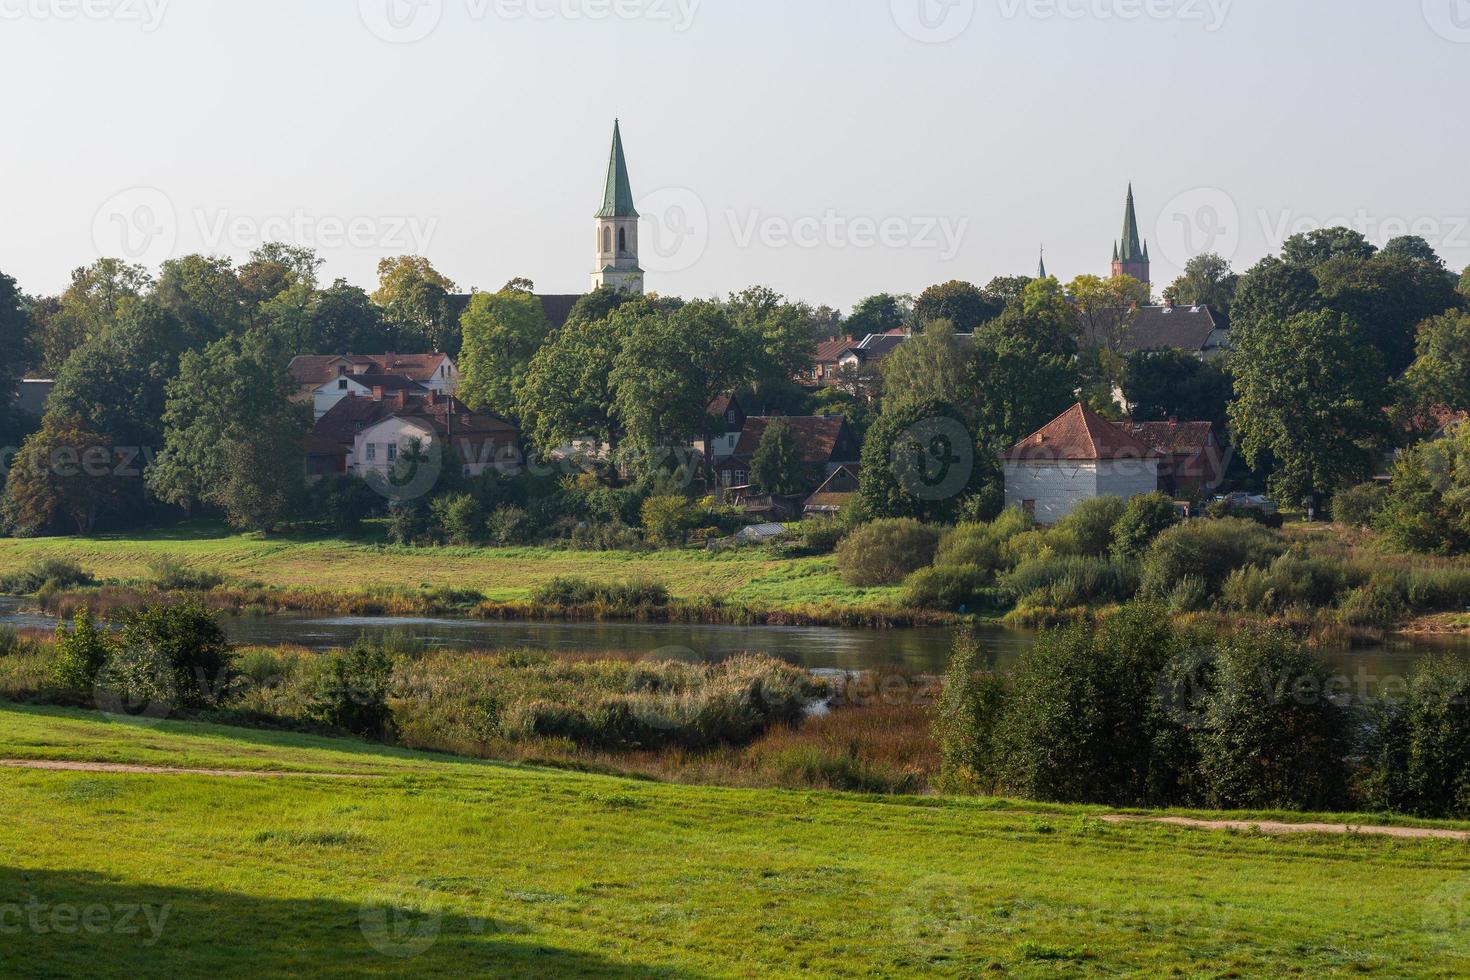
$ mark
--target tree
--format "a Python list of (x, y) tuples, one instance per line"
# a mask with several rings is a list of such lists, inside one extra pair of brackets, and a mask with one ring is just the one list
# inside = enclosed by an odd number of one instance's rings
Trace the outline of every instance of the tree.
[(71, 284), (61, 296), (40, 301), (33, 306), (35, 355), (39, 358), (39, 369), (47, 376), (55, 377), (70, 354), (89, 339), (98, 335), (114, 322), (119, 303), (126, 297), (137, 298), (147, 289), (151, 281), (146, 271), (140, 266), (126, 264), (116, 259), (103, 258), (89, 266), (73, 270)]
[(1414, 359), (1415, 327), (1424, 320), (1459, 304), (1460, 300), (1442, 270), (1416, 259), (1379, 255), (1369, 259), (1341, 257), (1322, 262), (1314, 271), (1318, 284), (1318, 293), (1326, 307), (1347, 315), (1364, 328), (1368, 338), (1383, 356), (1385, 369), (1389, 377), (1397, 377)]
[(1220, 362), (1206, 362), (1191, 353), (1176, 349), (1158, 351), (1141, 351), (1130, 354), (1125, 361), (1122, 390), (1134, 419), (1141, 421), (1163, 421), (1174, 419), (1193, 421), (1210, 421), (1218, 427), (1226, 425), (1228, 404), (1233, 394), (1232, 379)]
[(516, 411), (515, 384), (524, 376), (533, 357), (546, 339), (549, 328), (540, 298), (514, 283), (494, 294), (476, 293), (461, 318), (463, 344), (460, 358), (461, 380), (457, 395), (472, 409), (512, 418)]
[(1300, 233), (1290, 237), (1283, 243), (1282, 260), (1291, 265), (1311, 269), (1331, 259), (1344, 256), (1365, 259), (1374, 255), (1377, 250), (1361, 233), (1343, 226)]
[(881, 334), (903, 327), (912, 317), (912, 302), (909, 298), (886, 293), (882, 293), (863, 299), (855, 305), (843, 324), (848, 334), (859, 339), (872, 334)]
[(1460, 278), (1458, 290), (1463, 297), (1470, 299), (1470, 267), (1467, 267)]
[(1383, 248), (1379, 254), (1390, 257), (1400, 257), (1425, 262), (1443, 271), (1447, 268), (1443, 260), (1423, 237), (1414, 235), (1404, 235), (1391, 239)]
[(372, 299), (383, 311), (389, 346), (399, 351), (414, 347), (422, 347), (458, 356), (462, 334), (449, 297), (457, 288), (454, 282), (438, 272), (427, 259), (419, 256), (400, 256), (381, 260), (378, 266), (379, 288), (372, 295)]
[(1321, 302), (1317, 295), (1318, 281), (1310, 271), (1298, 265), (1289, 264), (1275, 257), (1267, 257), (1246, 272), (1237, 285), (1231, 316), (1232, 331), (1255, 331), (1267, 329), (1272, 322), (1281, 322), (1296, 314), (1321, 309)]
[(753, 353), (752, 363), (758, 403), (789, 399), (794, 377), (800, 372), (809, 369), (816, 351), (819, 323), (811, 308), (805, 304), (790, 302), (769, 287), (756, 286), (730, 295), (727, 305), (728, 315), (736, 330), (745, 337)]
[(383, 311), (370, 300), (366, 292), (342, 279), (337, 279), (330, 288), (317, 293), (309, 315), (309, 341), (302, 353), (334, 354), (384, 352), (390, 347), (389, 332), (383, 321)]
[(1097, 383), (1105, 385), (1109, 393), (1120, 384), (1122, 370), (1122, 351), (1126, 340), (1138, 316), (1138, 306), (1148, 303), (1148, 287), (1131, 276), (1121, 275), (1106, 279), (1091, 275), (1076, 277), (1065, 290), (1072, 298), (1078, 310), (1084, 344), (1099, 350)]
[(1229, 261), (1216, 254), (1208, 253), (1191, 258), (1186, 265), (1183, 274), (1170, 286), (1164, 290), (1164, 298), (1174, 305), (1204, 305), (1221, 314), (1229, 315), (1239, 278), (1232, 270)]
[(111, 436), (87, 429), (79, 419), (48, 412), (39, 431), (27, 439), (12, 463), (6, 486), (6, 514), (10, 525), (24, 532), (39, 533), (50, 527), (62, 513), (74, 521), (78, 534), (90, 534), (96, 527), (100, 517), (122, 506), (124, 498)]
[(777, 417), (768, 423), (751, 462), (751, 481), (760, 492), (789, 496), (812, 488), (812, 469), (802, 461), (801, 447), (789, 422), (784, 417)]
[(1182, 520), (1168, 494), (1157, 492), (1135, 497), (1128, 501), (1122, 516), (1113, 527), (1112, 555), (1116, 561), (1137, 561), (1141, 559), (1156, 537)]
[(973, 378), (971, 389), (978, 392), (977, 425), (979, 439), (985, 448), (998, 452), (1053, 419), (1073, 403), (1081, 382), (1077, 365), (1077, 313), (1060, 295), (1060, 288), (1054, 279), (1032, 281), (1021, 304), (1009, 305), (1000, 317), (978, 330), (969, 366)]
[(1405, 374), (1404, 383), (1416, 406), (1424, 408), (1443, 406), (1455, 409), (1470, 408), (1470, 312), (1454, 311), (1426, 320), (1417, 328), (1417, 358)]
[(183, 337), (182, 347), (200, 348), (223, 337), (238, 333), (247, 327), (252, 310), (248, 308), (247, 298), (229, 258), (194, 255), (164, 261), (151, 296), (160, 307), (172, 314), (180, 325)]
[(869, 431), (862, 453), (860, 495), (871, 516), (882, 518), (910, 517), (929, 522), (953, 523), (966, 499), (988, 493), (993, 495), (1002, 481), (997, 455), (977, 447), (962, 415), (946, 403), (935, 399), (885, 410)]
[(221, 508), (233, 527), (270, 531), (287, 518), (302, 490), (303, 477), (302, 421), (288, 400), (295, 387), (286, 368), (286, 354), (272, 345), (270, 335), (258, 330), (239, 337), (227, 337), (200, 351), (188, 351), (181, 357), (179, 374), (167, 384), (164, 418), (164, 449), (147, 474), (148, 485), (159, 499), (186, 509), (200, 502)]
[(1256, 466), (1269, 453), (1278, 466), (1271, 479), (1272, 488), (1280, 500), (1320, 502), (1323, 497), (1364, 480), (1372, 471), (1375, 442), (1384, 431), (1381, 358), (1352, 321), (1338, 313), (1325, 311), (1295, 314), (1282, 322), (1257, 322), (1233, 332), (1234, 351), (1230, 362), (1236, 377), (1236, 398), (1228, 412), (1247, 460)]
[(609, 366), (616, 362), (630, 323), (636, 323), (641, 313), (625, 305), (599, 319), (586, 319), (575, 315), (535, 353), (516, 392), (518, 413), (524, 433), (545, 453), (579, 438), (597, 437), (616, 453), (622, 433)]
[(1005, 305), (1003, 300), (986, 296), (979, 288), (968, 282), (956, 280), (932, 286), (922, 292), (915, 302), (913, 311), (917, 329), (926, 329), (930, 324), (943, 320), (948, 321), (957, 333), (970, 333), (999, 314)]
[(0, 411), (7, 410), (16, 397), (16, 383), (22, 376), (32, 357), (30, 336), (31, 324), (29, 313), (14, 279), (0, 272)]
[(900, 345), (881, 361), (879, 368), (883, 376), (884, 406), (895, 408), (939, 398), (961, 410), (967, 419), (973, 419), (976, 406), (976, 396), (967, 356), (949, 321), (941, 319), (931, 322), (925, 331)]
[(1002, 276), (993, 278), (982, 291), (986, 299), (1003, 307), (1014, 302), (1020, 302), (1024, 297), (1026, 290), (1035, 279), (1027, 276)]
[[(713, 444), (716, 423), (707, 410), (715, 399), (748, 383), (754, 375), (751, 353), (720, 303), (696, 300), (675, 310), (649, 309), (626, 339), (614, 362), (612, 374), (617, 412), (624, 422), (631, 442), (643, 453), (658, 457), (687, 445), (693, 438), (702, 438), (706, 447)], [(707, 485), (713, 485), (713, 459), (706, 453), (702, 463)]]
[(1388, 496), (1376, 519), (1376, 525), (1396, 545), (1413, 551), (1461, 554), (1470, 551), (1470, 422), (1451, 426), (1443, 439), (1423, 442), (1404, 451), (1395, 466)]

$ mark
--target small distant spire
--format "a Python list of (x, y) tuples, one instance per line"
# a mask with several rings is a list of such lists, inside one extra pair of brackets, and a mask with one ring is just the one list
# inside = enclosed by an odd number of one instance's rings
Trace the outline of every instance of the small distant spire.
[(1040, 252), (1039, 273), (1039, 278), (1044, 280), (1049, 277), (1045, 266), (1044, 257), (1044, 245), (1043, 245)]

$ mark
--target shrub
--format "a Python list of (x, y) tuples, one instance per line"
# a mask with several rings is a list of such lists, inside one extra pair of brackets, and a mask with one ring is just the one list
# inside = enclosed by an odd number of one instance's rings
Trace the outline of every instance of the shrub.
[(397, 544), (404, 546), (419, 544), (426, 540), (429, 530), (429, 515), (425, 508), (416, 502), (392, 505), (388, 510), (387, 532), (390, 540)]
[(345, 474), (330, 474), (322, 478), (310, 488), (308, 505), (311, 513), (339, 532), (350, 533), (357, 531), (362, 521), (380, 508), (385, 502), (364, 479)]
[(76, 693), (90, 693), (97, 682), (99, 673), (106, 663), (110, 649), (109, 637), (95, 627), (89, 609), (84, 606), (75, 614), (73, 628), (69, 630), (59, 624), (56, 633), (56, 651), (53, 673), (54, 680), (60, 688)]
[(905, 775), (893, 773), (881, 766), (858, 756), (851, 750), (835, 750), (819, 745), (797, 745), (781, 749), (771, 754), (768, 763), (774, 770), (780, 785), (795, 788), (815, 786), (850, 792), (886, 794), (913, 791), (913, 778)]
[(1355, 527), (1368, 527), (1373, 525), (1386, 504), (1389, 492), (1388, 485), (1375, 482), (1368, 482), (1341, 491), (1332, 498), (1331, 505), (1332, 516), (1337, 522)]
[(1470, 680), (1470, 664), (1458, 659), (1433, 655), (1417, 664), (1409, 678), (1404, 698), (1399, 702), (1382, 705), (1375, 728), (1378, 734), (1367, 790), (1368, 802), (1377, 807), (1424, 816), (1463, 819), (1470, 817)]
[(641, 579), (613, 582), (596, 582), (582, 577), (556, 577), (533, 588), (531, 596), (533, 602), (567, 607), (602, 605), (626, 607), (650, 606), (655, 607), (666, 606), (670, 600), (666, 585), (652, 580)]
[(1193, 575), (1203, 580), (1210, 595), (1217, 595), (1231, 571), (1249, 565), (1267, 565), (1284, 550), (1269, 530), (1255, 523), (1236, 519), (1191, 521), (1172, 527), (1158, 536), (1144, 559), (1142, 580), (1144, 592), (1153, 597), (1166, 597), (1178, 582)]
[(692, 501), (682, 496), (659, 495), (646, 498), (641, 507), (642, 523), (649, 536), (659, 543), (672, 546), (685, 543), (693, 530), (700, 526), (703, 515), (699, 507)]
[(438, 497), (431, 501), (429, 509), (432, 527), (436, 535), (455, 545), (465, 546), (474, 544), (481, 538), (484, 519), (479, 501), (467, 492)]
[(197, 601), (183, 603), (151, 605), (143, 609), (124, 613), (117, 649), (129, 651), (129, 664), (151, 668), (158, 663), (165, 664), (171, 675), (172, 690), (177, 695), (176, 706), (187, 709), (218, 707), (232, 679), (233, 651), (215, 617)]
[(1165, 804), (1181, 778), (1175, 755), (1159, 753), (1157, 746), (1172, 744), (1169, 735), (1176, 726), (1160, 702), (1160, 680), (1171, 661), (1179, 655), (1182, 643), (1165, 610), (1134, 605), (1094, 629), (1079, 627), (1046, 633), (1021, 659), (1012, 677), (1012, 692), (996, 733), (1004, 784), (1010, 790), (1037, 800), (1134, 805)]
[(999, 788), (999, 761), (996, 735), (1008, 693), (1008, 685), (1005, 676), (981, 669), (980, 644), (972, 629), (964, 629), (957, 633), (934, 716), (933, 735), (942, 757), (938, 784), (944, 791), (991, 793)]
[(1207, 804), (1218, 809), (1252, 808), (1326, 810), (1339, 809), (1345, 798), (1347, 712), (1333, 699), (1328, 668), (1287, 632), (1248, 630), (1224, 638), (1212, 668), (1208, 684), (1198, 703), (1201, 721), (1196, 737), (1200, 758), (1201, 783)]
[(1165, 603), (1172, 612), (1193, 612), (1202, 611), (1208, 607), (1210, 600), (1208, 585), (1201, 576), (1186, 576), (1176, 582), (1167, 595)]
[(1221, 601), (1226, 609), (1270, 615), (1278, 614), (1294, 606), (1307, 606), (1319, 609), (1335, 606), (1349, 589), (1361, 584), (1363, 576), (1345, 563), (1319, 558), (1305, 558), (1287, 553), (1267, 567), (1251, 566), (1234, 570), (1222, 586)]
[(73, 560), (62, 558), (43, 558), (35, 561), (17, 571), (0, 578), (0, 592), (10, 595), (27, 595), (36, 593), (47, 585), (62, 589), (93, 585), (96, 579)]
[(646, 545), (640, 531), (619, 522), (596, 523), (590, 522), (578, 526), (571, 534), (570, 543), (573, 548), (586, 551), (635, 551), (644, 549)]
[(516, 506), (505, 505), (495, 509), (487, 520), (486, 529), (491, 542), (500, 546), (508, 546), (525, 544), (532, 540), (535, 532), (534, 524), (525, 510)]
[(1134, 565), (1092, 557), (1067, 556), (1029, 560), (1002, 577), (997, 584), (1000, 590), (1016, 600), (1027, 599), (1028, 604), (1050, 606), (1063, 609), (1091, 603), (1127, 601), (1137, 593), (1139, 586), (1138, 572)]
[(804, 519), (796, 528), (796, 535), (804, 549), (814, 554), (827, 554), (833, 552), (850, 529), (841, 520), (817, 517)]
[(1000, 564), (1002, 542), (997, 536), (992, 526), (984, 524), (962, 524), (943, 536), (937, 549), (935, 566), (969, 566), (979, 569), (988, 576), (993, 574)]
[(0, 657), (10, 656), (30, 649), (31, 645), (23, 638), (20, 632), (16, 627), (7, 624), (0, 626)]
[(319, 721), (364, 737), (382, 738), (392, 734), (392, 713), (388, 703), (393, 667), (392, 656), (382, 648), (360, 641), (350, 649), (333, 655), (309, 709), (309, 714)]
[(1151, 544), (1161, 533), (1179, 523), (1181, 519), (1170, 496), (1163, 491), (1131, 498), (1114, 528), (1113, 558), (1121, 560), (1141, 560)]
[(1086, 556), (1099, 557), (1106, 555), (1111, 549), (1114, 537), (1114, 528), (1124, 514), (1126, 504), (1120, 496), (1100, 496), (1081, 501), (1056, 527), (1063, 533), (1069, 534), (1076, 540), (1078, 553)]
[(910, 518), (897, 518), (875, 521), (857, 528), (842, 541), (836, 552), (837, 566), (844, 580), (850, 585), (871, 586), (898, 583), (911, 573), (932, 563), (938, 546), (939, 533), (937, 529)]
[(102, 709), (124, 714), (143, 712), (150, 715), (166, 715), (188, 699), (187, 685), (181, 688), (178, 674), (167, 656), (155, 646), (144, 644), (118, 644), (109, 650), (106, 661), (97, 674), (97, 688)]
[(976, 604), (986, 592), (985, 586), (989, 579), (987, 571), (974, 565), (943, 565), (918, 570), (909, 576), (905, 582), (904, 605), (908, 607), (944, 611), (962, 611)]
[(160, 556), (149, 561), (148, 566), (152, 583), (156, 588), (167, 591), (211, 591), (224, 583), (224, 575), (216, 570), (192, 568), (180, 560), (171, 556)]

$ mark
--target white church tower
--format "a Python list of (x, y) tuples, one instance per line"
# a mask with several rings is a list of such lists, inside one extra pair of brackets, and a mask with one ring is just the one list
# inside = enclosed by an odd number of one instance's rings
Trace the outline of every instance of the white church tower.
[(616, 121), (602, 209), (597, 214), (597, 265), (592, 277), (592, 288), (607, 286), (641, 295), (644, 291), (644, 272), (639, 266), (638, 231), (639, 215), (635, 209), (621, 137), (619, 125)]

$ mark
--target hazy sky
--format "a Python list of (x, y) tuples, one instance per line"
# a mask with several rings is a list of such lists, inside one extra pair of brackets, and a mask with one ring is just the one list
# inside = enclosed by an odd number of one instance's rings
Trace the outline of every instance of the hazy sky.
[(464, 288), (494, 289), (521, 275), (548, 293), (587, 289), (612, 120), (620, 115), (642, 227), (649, 289), (689, 296), (718, 294), (756, 283), (843, 309), (874, 291), (917, 291), (934, 282), (1033, 272), (1042, 242), (1052, 274), (1106, 273), (1130, 179), (1161, 287), (1191, 253), (1210, 246), (1244, 269), (1294, 231), (1347, 218), (1379, 242), (1414, 225), (1457, 270), (1470, 263), (1470, 136), (1463, 105), (1470, 74), (1470, 0), (232, 0), (0, 0), (0, 62), (6, 125), (0, 156), (0, 268), (33, 294), (60, 290), (72, 269), (108, 251), (153, 265), (165, 256), (203, 250), (242, 259), (265, 236), (315, 246), (328, 261), (323, 274), (371, 287), (380, 257), (420, 251)]

